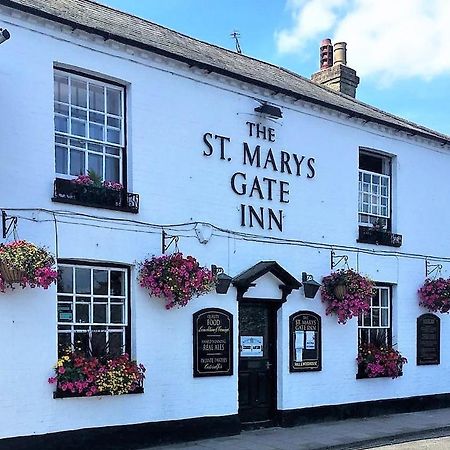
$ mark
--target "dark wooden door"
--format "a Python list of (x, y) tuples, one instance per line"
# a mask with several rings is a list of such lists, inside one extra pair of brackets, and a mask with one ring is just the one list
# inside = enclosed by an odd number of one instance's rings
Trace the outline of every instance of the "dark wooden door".
[(271, 421), (275, 417), (276, 407), (276, 308), (271, 302), (240, 302), (239, 307), (239, 415), (242, 423), (249, 423)]

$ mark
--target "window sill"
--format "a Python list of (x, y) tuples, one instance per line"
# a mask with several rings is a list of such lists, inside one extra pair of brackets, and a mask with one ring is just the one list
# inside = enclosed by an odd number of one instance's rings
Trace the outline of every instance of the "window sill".
[[(81, 394), (64, 391), (57, 389), (57, 390), (53, 392), (53, 397), (54, 399), (77, 398), (82, 398), (105, 397), (118, 397), (119, 395), (115, 395), (100, 393), (89, 396), (83, 395)], [(144, 393), (144, 389), (145, 388), (142, 387), (138, 388), (134, 391), (123, 394), (119, 396), (124, 395), (143, 394)]]
[(98, 187), (78, 185), (69, 180), (58, 178), (54, 182), (54, 195), (51, 201), (56, 202), (107, 209), (133, 213), (137, 214), (139, 211), (139, 195), (137, 194)]
[(357, 242), (359, 243), (363, 243), (396, 247), (400, 247), (402, 244), (402, 235), (393, 233), (389, 231), (384, 231), (376, 230), (375, 231), (373, 227), (359, 226), (359, 232)]

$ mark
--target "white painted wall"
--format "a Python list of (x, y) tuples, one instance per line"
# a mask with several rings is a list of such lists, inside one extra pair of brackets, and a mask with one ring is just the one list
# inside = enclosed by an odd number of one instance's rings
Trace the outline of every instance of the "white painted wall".
[[(175, 224), (199, 221), (209, 222), (220, 228), (259, 235), (388, 252), (396, 249), (357, 244), (357, 184), (358, 148), (363, 145), (395, 156), (394, 230), (404, 236), (401, 252), (440, 256), (450, 255), (450, 242), (445, 237), (450, 212), (444, 206), (449, 196), (450, 155), (445, 148), (320, 110), (271, 96), (266, 97), (283, 108), (283, 120), (260, 122), (275, 129), (276, 141), (272, 143), (249, 137), (246, 122), (259, 120), (252, 112), (258, 104), (253, 98), (266, 98), (260, 91), (250, 92), (247, 87), (155, 58), (123, 50), (113, 43), (60, 30), (58, 26), (10, 13), (2, 7), (0, 23), (11, 31), (11, 40), (0, 46), (0, 87), (3, 116), (1, 122), (0, 208), (30, 208), (34, 211), (19, 211), (19, 237), (47, 246), (61, 258), (123, 263), (133, 267), (131, 285), (133, 336), (133, 356), (148, 368), (144, 395), (54, 400), (47, 380), (56, 361), (56, 298), (54, 286), (47, 290), (16, 290), (0, 298), (0, 341), (4, 343), (0, 377), (0, 403), (6, 412), (0, 422), (0, 438), (90, 427), (237, 414), (237, 349), (235, 353), (235, 375), (228, 377), (192, 378), (192, 313), (205, 307), (219, 307), (232, 312), (235, 318), (235, 344), (238, 340), (236, 291), (232, 288), (226, 296), (211, 294), (192, 301), (185, 309), (166, 311), (160, 300), (152, 299), (137, 285), (135, 263), (147, 256), (160, 253), (161, 235), (160, 229), (56, 215), (58, 244), (56, 248), (54, 215), (34, 209), (71, 211), (111, 218), (128, 218), (154, 224)], [(450, 348), (442, 344), (440, 366), (415, 366), (416, 317), (425, 311), (418, 306), (417, 290), (424, 279), (424, 259), (370, 255), (347, 250), (350, 265), (376, 280), (394, 284), (394, 339), (410, 361), (400, 379), (356, 380), (357, 324), (355, 320), (342, 327), (334, 317), (327, 317), (320, 299), (304, 299), (302, 290), (293, 292), (278, 314), (278, 409), (289, 409), (388, 398), (449, 392)], [(140, 213), (136, 215), (50, 202), (54, 177), (53, 64), (72, 67), (123, 82), (127, 87), (129, 191), (140, 193)], [(319, 280), (330, 272), (330, 248), (250, 242), (215, 229), (209, 244), (200, 245), (191, 226), (184, 226), (179, 244), (180, 251), (196, 256), (203, 265), (217, 264), (234, 276), (262, 260), (275, 260), (298, 279), (304, 270)], [(302, 308), (320, 313), (323, 323), (323, 371), (312, 373), (289, 373), (288, 317)], [(242, 165), (242, 142), (271, 149), (278, 158), (281, 150), (315, 158), (316, 177), (309, 179), (267, 170)], [(247, 173), (247, 179), (266, 176), (290, 182), (289, 204), (238, 196), (230, 188), (230, 177), (238, 171)], [(284, 210), (284, 232), (241, 227), (238, 207), (242, 203)], [(226, 149), (231, 161), (220, 161), (217, 150), (211, 157), (203, 156), (205, 132), (231, 137)], [(446, 315), (441, 322), (441, 343), (448, 342), (450, 322)], [(267, 280), (254, 289), (262, 291), (272, 283)], [(443, 275), (448, 276), (449, 265), (444, 264)]]

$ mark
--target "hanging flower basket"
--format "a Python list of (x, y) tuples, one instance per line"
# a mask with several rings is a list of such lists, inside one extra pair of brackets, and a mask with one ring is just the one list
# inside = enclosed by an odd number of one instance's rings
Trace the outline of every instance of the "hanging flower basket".
[(9, 284), (20, 283), (26, 276), (25, 272), (22, 271), (9, 266), (2, 262), (0, 262), (0, 275), (4, 282)]
[(407, 363), (407, 358), (401, 355), (399, 351), (389, 346), (378, 346), (374, 344), (364, 344), (359, 347), (357, 360), (359, 371), (358, 378), (368, 378), (387, 377), (396, 378), (402, 375), (403, 365)]
[(140, 264), (138, 279), (140, 285), (148, 290), (150, 296), (162, 298), (166, 299), (166, 309), (185, 306), (191, 299), (210, 292), (215, 286), (215, 278), (212, 272), (206, 267), (201, 267), (195, 258), (191, 256), (185, 256), (181, 253), (175, 253), (170, 255), (154, 256)]
[(345, 324), (347, 320), (369, 310), (371, 299), (373, 295), (374, 285), (370, 279), (359, 274), (351, 269), (347, 270), (341, 270), (334, 272), (323, 278), (321, 292), (322, 301), (327, 305), (326, 312), (327, 315), (336, 314), (338, 318), (338, 323)]
[(423, 286), (418, 291), (419, 297), (420, 299), (419, 304), (424, 307), (433, 312), (446, 313), (450, 312), (450, 279), (439, 278), (437, 279), (426, 279)]
[(4, 292), (7, 287), (14, 288), (14, 284), (20, 284), (23, 288), (27, 287), (42, 287), (46, 289), (57, 280), (57, 272), (53, 268), (55, 261), (53, 257), (45, 248), (37, 246), (24, 240), (19, 240), (11, 243), (4, 244), (0, 244), (0, 291)]

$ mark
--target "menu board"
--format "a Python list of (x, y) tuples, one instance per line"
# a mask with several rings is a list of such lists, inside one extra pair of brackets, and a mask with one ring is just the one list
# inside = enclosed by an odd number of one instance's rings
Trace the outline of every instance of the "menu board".
[(229, 375), (233, 375), (233, 318), (232, 314), (224, 310), (216, 308), (209, 308), (196, 312), (193, 316), (193, 373), (194, 377), (214, 376)]
[(417, 318), (417, 365), (427, 365), (440, 364), (440, 318), (433, 314), (427, 313)]
[(313, 312), (309, 311), (300, 311), (290, 316), (290, 372), (317, 371), (321, 370), (321, 320), (320, 316)]

